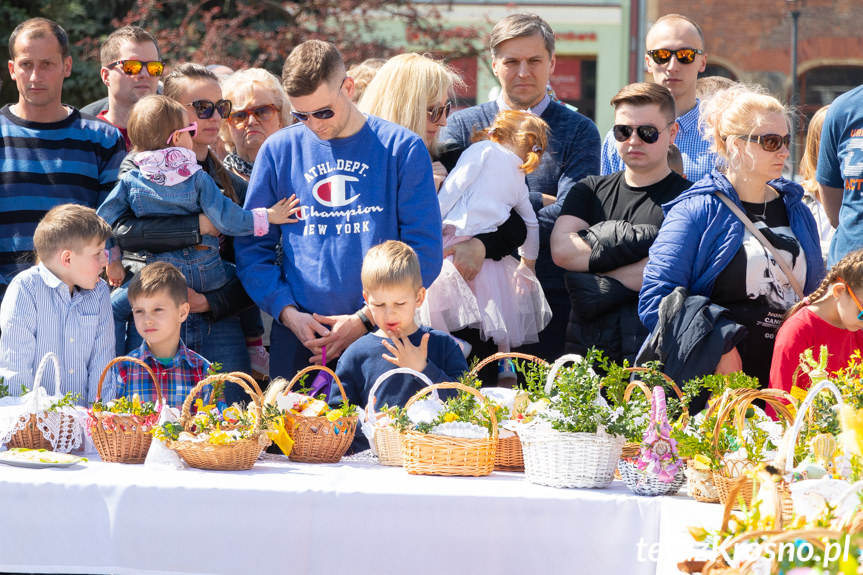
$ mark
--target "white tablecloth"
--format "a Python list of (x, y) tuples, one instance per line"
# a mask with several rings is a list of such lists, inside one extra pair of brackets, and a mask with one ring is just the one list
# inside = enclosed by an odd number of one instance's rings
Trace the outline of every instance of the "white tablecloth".
[(722, 511), (718, 505), (701, 504), (682, 496), (654, 498), (632, 496), (620, 481), (605, 490), (557, 489), (529, 484), (519, 473), (499, 473), (483, 478), (409, 476), (403, 470), (361, 461), (324, 465), (290, 463), (286, 459), (259, 461), (250, 472), (158, 471), (139, 465), (106, 464), (96, 460), (65, 469), (24, 469), (0, 465), (0, 572), (155, 574), (402, 574), (603, 574), (665, 575), (676, 573), (675, 562), (691, 554), (692, 545), (684, 526), (694, 524), (717, 526)]

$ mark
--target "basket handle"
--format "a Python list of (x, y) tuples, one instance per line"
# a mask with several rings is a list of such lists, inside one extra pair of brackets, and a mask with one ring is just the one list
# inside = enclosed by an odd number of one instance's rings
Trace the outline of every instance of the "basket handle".
[(640, 389), (646, 398), (649, 403), (652, 399), (652, 392), (642, 381), (638, 380), (634, 380), (629, 383), (625, 389), (623, 399), (626, 403), (630, 400), (632, 393), (635, 389)]
[(512, 358), (524, 359), (538, 364), (542, 366), (548, 366), (549, 364), (543, 359), (533, 355), (517, 352), (498, 352), (480, 361), (469, 371), (468, 375), (472, 376), (476, 376), (483, 367), (501, 359)]
[(785, 392), (774, 389), (755, 390), (751, 389), (743, 389), (727, 395), (730, 399), (725, 404), (726, 394), (722, 394), (724, 406), (720, 406), (720, 410), (714, 427), (712, 441), (717, 459), (721, 457), (718, 448), (719, 436), (722, 425), (729, 416), (733, 416), (733, 423), (738, 435), (742, 440), (746, 411), (753, 402), (759, 399), (764, 401), (775, 409), (777, 413), (790, 423), (793, 419), (783, 400), (787, 400), (790, 396)]
[[(481, 404), (486, 404), (490, 401), (476, 389), (457, 382), (444, 382), (429, 386), (422, 389), (409, 399), (404, 408), (407, 409), (423, 396), (439, 389), (457, 389), (461, 391), (466, 391), (476, 396), (479, 400)], [(495, 410), (489, 407), (487, 411), (492, 425), (492, 439), (498, 440), (498, 428), (497, 419), (495, 414)]]
[(230, 372), (229, 375), (240, 378), (246, 381), (252, 387), (254, 391), (259, 397), (263, 397), (263, 393), (257, 381), (252, 377), (246, 373), (237, 371), (238, 372)]
[(785, 474), (791, 473), (793, 470), (794, 449), (808, 411), (817, 396), (825, 389), (830, 391), (836, 399), (839, 406), (844, 406), (845, 403), (841, 393), (835, 385), (828, 380), (822, 380), (810, 389), (805, 398), (799, 407), (792, 426), (789, 433), (791, 438), (787, 443), (787, 450), (785, 454)]
[(322, 365), (311, 365), (299, 371), (290, 381), (281, 378), (272, 383), (270, 388), (267, 393), (267, 397), (273, 400), (279, 395), (287, 394), (300, 379), (304, 374), (314, 371), (324, 371), (330, 374), (337, 384), (342, 397), (343, 402), (347, 402), (347, 397), (342, 384), (339, 378), (334, 371), (327, 367)]
[(210, 385), (223, 381), (228, 381), (240, 385), (252, 398), (256, 415), (256, 428), (260, 430), (262, 421), (262, 410), (259, 396), (255, 393), (250, 385), (242, 378), (236, 376), (232, 373), (227, 373), (223, 374), (214, 374), (198, 382), (190, 391), (183, 404), (181, 413), (180, 422), (187, 431), (192, 420), (190, 410), (192, 402), (206, 385)]
[[(426, 386), (430, 386), (434, 385), (426, 375), (410, 368), (404, 367), (399, 367), (387, 371), (379, 376), (374, 383), (369, 392), (366, 407), (366, 420), (373, 424), (376, 419), (376, 413), (375, 408), (376, 400), (375, 393), (381, 385), (393, 375), (398, 374), (406, 374), (411, 375), (421, 380)], [(437, 391), (432, 394), (437, 398)]]
[(577, 363), (583, 361), (584, 359), (581, 355), (575, 354), (565, 354), (557, 359), (552, 365), (547, 376), (545, 388), (545, 394), (550, 395), (554, 381), (559, 370), (567, 363)]
[(37, 368), (34, 379), (34, 390), (41, 385), (45, 369), (48, 364), (49, 359), (53, 362), (54, 380), (54, 391), (53, 396), (58, 397), (60, 394), (60, 369), (59, 360), (56, 354), (52, 352), (47, 352), (42, 358)]
[(106, 365), (101, 374), (99, 379), (97, 391), (96, 401), (100, 401), (102, 388), (104, 380), (109, 371), (114, 365), (125, 361), (137, 364), (145, 369), (153, 382), (157, 394), (158, 404), (163, 404), (163, 396), (160, 387), (160, 385), (152, 369), (144, 362), (137, 358), (126, 356), (120, 356), (113, 359)]

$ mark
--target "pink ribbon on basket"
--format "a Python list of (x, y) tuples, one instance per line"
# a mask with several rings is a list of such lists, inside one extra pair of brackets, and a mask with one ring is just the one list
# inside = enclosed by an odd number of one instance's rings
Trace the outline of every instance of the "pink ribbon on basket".
[(677, 456), (677, 447), (676, 442), (671, 436), (671, 427), (668, 421), (665, 394), (664, 389), (660, 386), (656, 386), (653, 390), (651, 401), (651, 409), (650, 420), (644, 435), (640, 455), (637, 462), (638, 468), (656, 476), (658, 480), (667, 483), (673, 481), (680, 467), (680, 461)]

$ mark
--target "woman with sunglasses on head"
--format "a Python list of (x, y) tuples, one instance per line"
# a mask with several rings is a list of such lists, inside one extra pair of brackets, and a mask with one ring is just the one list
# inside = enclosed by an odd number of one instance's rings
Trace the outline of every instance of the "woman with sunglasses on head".
[[(811, 214), (802, 201), (802, 187), (782, 177), (789, 144), (788, 111), (776, 98), (743, 86), (718, 92), (703, 108), (704, 128), (724, 166), (707, 174), (679, 197), (663, 206), (666, 217), (650, 250), (639, 299), (639, 316), (648, 330), (668, 326), (675, 318), (660, 316), (660, 302), (679, 286), (686, 289), (689, 296), (704, 296), (737, 324), (746, 328), (746, 335), (712, 347), (710, 357), (701, 356), (702, 366), (715, 363), (715, 373), (729, 373), (742, 370), (767, 386), (775, 334), (787, 309), (817, 286), (824, 274), (817, 229)], [(690, 348), (688, 342), (678, 342), (677, 351)]]
[(828, 352), (826, 371), (832, 373), (847, 366), (849, 358), (858, 350), (863, 350), (863, 304), (860, 299), (863, 295), (863, 250), (858, 250), (847, 255), (833, 267), (815, 291), (792, 307), (777, 334), (770, 374), (770, 387), (790, 392), (793, 385), (807, 390), (810, 383), (808, 374), (800, 373), (795, 382), (794, 373), (800, 362), (800, 354), (811, 348), (817, 360), (822, 345), (826, 345)]
[[(198, 123), (198, 129), (192, 140), (192, 150), (201, 169), (212, 177), (221, 192), (240, 206), (244, 201), (248, 182), (226, 170), (210, 148), (216, 141), (223, 121), (232, 111), (231, 102), (223, 98), (217, 75), (198, 64), (186, 63), (177, 66), (164, 77), (164, 95), (180, 103), (192, 120)], [(245, 351), (245, 338), (238, 314), (254, 305), (237, 277), (232, 277), (223, 287), (204, 293), (191, 291), (188, 297), (192, 312), (184, 327), (184, 341), (192, 350), (223, 364), (223, 371), (251, 371), (250, 355)], [(124, 253), (124, 264), (136, 271), (146, 259), (144, 253), (158, 253), (189, 248), (195, 249), (206, 236), (219, 237), (219, 231), (204, 214), (167, 217), (138, 217), (128, 210), (113, 226), (117, 243)], [(132, 323), (128, 324), (124, 335), (118, 325), (117, 334), (118, 354), (133, 349), (141, 342)], [(228, 236), (222, 243), (222, 259), (234, 262), (232, 237)], [(245, 401), (240, 387), (229, 383), (226, 389), (227, 400)], [(131, 158), (127, 157), (120, 172), (134, 168)], [(130, 310), (115, 308), (115, 316), (127, 317)]]
[(259, 67), (236, 72), (221, 81), (221, 85), (224, 97), (233, 103), (232, 110), (222, 128), (222, 138), (234, 149), (224, 158), (224, 165), (232, 173), (248, 181), (251, 175), (251, 170), (260, 148), (266, 138), (280, 129), (292, 123), (289, 104), (279, 79), (269, 72)]

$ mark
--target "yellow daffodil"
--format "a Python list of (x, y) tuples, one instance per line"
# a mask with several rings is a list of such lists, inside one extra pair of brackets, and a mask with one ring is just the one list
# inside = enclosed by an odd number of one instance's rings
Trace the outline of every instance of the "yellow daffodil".
[(447, 422), (451, 422), (456, 421), (458, 420), (458, 416), (454, 413), (446, 413), (444, 417), (444, 421)]

